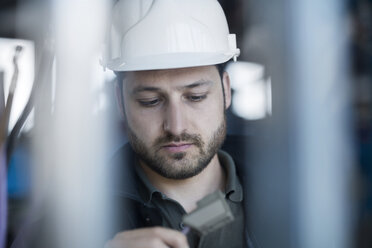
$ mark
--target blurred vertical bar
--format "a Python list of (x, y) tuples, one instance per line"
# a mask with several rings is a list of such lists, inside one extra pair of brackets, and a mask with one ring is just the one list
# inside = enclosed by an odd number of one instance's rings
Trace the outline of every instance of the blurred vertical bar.
[(7, 199), (7, 173), (6, 164), (5, 149), (4, 144), (1, 144), (0, 149), (0, 248), (5, 248), (6, 241), (7, 227), (8, 206)]
[(3, 112), (5, 108), (5, 99), (4, 82), (4, 71), (0, 71), (0, 113), (4, 113)]
[[(38, 166), (36, 178), (41, 178), (45, 183), (38, 182), (38, 190), (45, 190), (48, 194), (48, 213), (53, 217), (48, 220), (49, 231), (53, 232), (48, 241), (58, 248), (103, 247), (103, 241), (106, 230), (105, 207), (107, 203), (105, 192), (105, 184), (106, 176), (104, 164), (107, 157), (106, 148), (106, 124), (108, 120), (102, 115), (92, 113), (97, 106), (97, 92), (94, 90), (100, 82), (94, 77), (97, 66), (101, 45), (103, 41), (106, 19), (107, 1), (101, 0), (86, 1), (80, 0), (74, 1), (52, 0), (53, 26), (56, 51), (56, 82), (54, 108), (52, 119), (49, 112), (44, 110), (38, 113), (38, 130), (36, 144), (42, 144), (36, 149), (37, 161), (42, 164)], [(43, 120), (51, 125), (41, 125)], [(48, 188), (41, 189), (43, 185)], [(47, 87), (48, 91), (53, 87)]]
[(293, 15), (293, 52), (290, 63), (293, 70), (293, 76), (291, 81), (294, 91), (294, 103), (296, 103), (294, 110), (295, 121), (294, 125), (297, 131), (296, 152), (294, 156), (295, 164), (294, 184), (298, 190), (296, 195), (299, 235), (299, 243), (301, 247), (325, 247), (344, 248), (352, 246), (351, 209), (353, 151), (351, 117), (351, 90), (347, 49), (347, 37), (349, 30), (345, 1), (331, 0), (326, 2), (318, 0), (297, 2), (292, 0), (295, 11)]
[(254, 141), (254, 167), (250, 174), (252, 187), (250, 191), (250, 221), (254, 234), (263, 247), (340, 248), (352, 247), (353, 236), (351, 190), (353, 155), (351, 117), (351, 101), (348, 69), (347, 45), (348, 23), (343, 1), (335, 0), (324, 1), (320, 0), (277, 0), (252, 2), (252, 15), (257, 23), (263, 26), (268, 34), (264, 43), (268, 69), (272, 77), (273, 116), (264, 124), (268, 139)]
[[(0, 248), (6, 247), (5, 246), (6, 229), (7, 223), (7, 176), (5, 153), (5, 147), (3, 147), (3, 144), (0, 144), (0, 200)], [(3, 114), (5, 109), (5, 105), (4, 84), (4, 72), (0, 70), (0, 113)]]

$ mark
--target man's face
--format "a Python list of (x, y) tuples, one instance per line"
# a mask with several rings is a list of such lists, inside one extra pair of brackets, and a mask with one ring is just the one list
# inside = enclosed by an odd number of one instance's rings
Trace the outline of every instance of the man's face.
[[(185, 179), (197, 175), (207, 166), (223, 142), (226, 134), (225, 107), (220, 75), (214, 65), (201, 67), (150, 71), (131, 72), (127, 74), (123, 87), (125, 113), (128, 129), (128, 138), (135, 152), (139, 155), (141, 162), (162, 176), (171, 179)], [(230, 106), (230, 87), (228, 77), (225, 73), (223, 81), (225, 92), (226, 107)]]

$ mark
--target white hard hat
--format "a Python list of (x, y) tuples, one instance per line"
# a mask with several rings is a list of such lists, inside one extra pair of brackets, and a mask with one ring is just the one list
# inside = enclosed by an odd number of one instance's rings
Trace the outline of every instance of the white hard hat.
[(226, 18), (222, 9), (217, 0), (119, 0), (114, 7), (111, 27), (108, 33), (108, 38), (102, 62), (103, 66), (115, 71), (130, 71), (177, 68), (219, 64), (223, 63), (232, 58), (236, 59), (241, 52), (236, 46), (235, 34), (229, 34)]

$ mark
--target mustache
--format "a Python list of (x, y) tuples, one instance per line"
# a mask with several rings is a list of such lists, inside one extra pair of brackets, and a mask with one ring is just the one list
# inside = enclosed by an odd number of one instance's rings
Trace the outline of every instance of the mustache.
[(188, 142), (192, 143), (198, 147), (203, 147), (203, 142), (201, 136), (196, 134), (181, 133), (180, 135), (175, 135), (170, 133), (166, 133), (166, 134), (157, 138), (154, 142), (155, 145), (161, 147), (163, 144), (175, 142)]

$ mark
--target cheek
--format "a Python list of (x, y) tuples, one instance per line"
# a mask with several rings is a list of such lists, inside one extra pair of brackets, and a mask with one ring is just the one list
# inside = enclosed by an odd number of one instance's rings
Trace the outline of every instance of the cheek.
[(159, 114), (157, 114), (152, 111), (144, 110), (141, 108), (136, 108), (134, 105), (128, 104), (126, 106), (126, 115), (127, 123), (131, 129), (137, 136), (143, 140), (153, 139), (157, 137), (159, 130), (159, 125), (160, 121), (159, 118)]
[(223, 120), (224, 116), (224, 113), (223, 102), (216, 101), (215, 99), (211, 99), (203, 108), (198, 109), (192, 114), (192, 118), (195, 126), (202, 132), (204, 133), (204, 135), (210, 136), (210, 133), (213, 133), (220, 125)]

